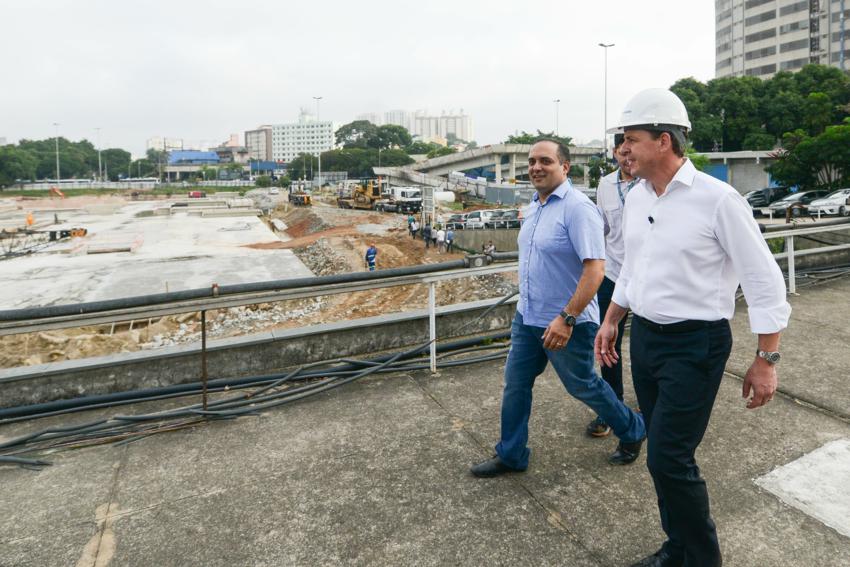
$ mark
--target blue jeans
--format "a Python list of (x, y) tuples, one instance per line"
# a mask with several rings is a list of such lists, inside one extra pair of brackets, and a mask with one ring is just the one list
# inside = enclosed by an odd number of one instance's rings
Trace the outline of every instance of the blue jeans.
[(513, 321), (511, 331), (511, 345), (505, 368), (505, 381), (501, 413), (501, 438), (496, 447), (496, 453), (505, 464), (521, 471), (527, 469), (530, 452), (527, 446), (529, 420), (532, 402), (532, 390), (536, 377), (542, 373), (549, 361), (553, 367), (568, 393), (594, 410), (613, 430), (624, 443), (634, 443), (644, 438), (645, 432), (643, 418), (620, 401), (609, 385), (601, 379), (594, 369), (593, 342), (599, 325), (593, 323), (583, 323), (575, 326), (567, 346), (563, 349), (555, 351), (544, 349), (542, 335), (545, 328), (525, 325), (521, 314), (517, 312)]

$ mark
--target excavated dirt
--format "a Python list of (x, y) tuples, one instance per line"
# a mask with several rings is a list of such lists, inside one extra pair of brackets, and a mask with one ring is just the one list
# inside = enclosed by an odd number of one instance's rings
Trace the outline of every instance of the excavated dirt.
[[(463, 258), (463, 253), (440, 254), (433, 247), (426, 250), (422, 240), (413, 240), (408, 233), (404, 215), (340, 209), (317, 201), (313, 207), (293, 208), (283, 206), (273, 211), (269, 219), (278, 218), (286, 222), (288, 241), (271, 241), (252, 244), (252, 248), (290, 248), (316, 276), (346, 273), (365, 270), (364, 254), (370, 243), (378, 248), (377, 269), (434, 263)], [(200, 322), (198, 313), (188, 313), (183, 315), (133, 322), (132, 330), (129, 323), (18, 335), (3, 338), (0, 350), (0, 367), (5, 368), (161, 347), (200, 340)], [(218, 338), (248, 334), (278, 328), (290, 328), (427, 307), (427, 288), (423, 285), (410, 285), (369, 291), (209, 311), (207, 317), (208, 338)], [(437, 284), (437, 304), (442, 305), (502, 296), (516, 290), (516, 274), (500, 274), (460, 279)]]

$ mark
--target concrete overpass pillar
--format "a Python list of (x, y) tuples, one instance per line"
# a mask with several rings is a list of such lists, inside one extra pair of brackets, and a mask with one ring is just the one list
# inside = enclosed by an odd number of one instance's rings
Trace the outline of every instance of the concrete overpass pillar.
[(509, 167), (509, 179), (516, 181), (516, 154), (510, 154)]
[(494, 170), (495, 174), (495, 183), (500, 184), (502, 181), (501, 156), (501, 154), (494, 154), (494, 162), (495, 166)]

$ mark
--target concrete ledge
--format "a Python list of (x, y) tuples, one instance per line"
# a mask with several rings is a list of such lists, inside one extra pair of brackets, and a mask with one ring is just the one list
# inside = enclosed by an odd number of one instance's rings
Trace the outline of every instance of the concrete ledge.
[[(277, 330), (249, 335), (208, 341), (207, 356), (210, 379), (268, 374), (307, 363), (347, 356), (359, 356), (421, 344), (428, 339), (428, 316), (425, 310), (413, 311), (291, 329)], [(0, 370), (0, 386), (3, 392), (0, 407), (12, 407), (83, 396), (157, 387), (199, 381), (201, 371), (200, 342), (148, 351), (115, 354), (100, 357)], [(447, 306), (437, 309), (437, 326), (438, 340), (508, 329), (515, 310), (515, 302), (511, 301), (494, 309), (484, 320), (473, 322), (488, 308), (498, 301), (494, 299)]]

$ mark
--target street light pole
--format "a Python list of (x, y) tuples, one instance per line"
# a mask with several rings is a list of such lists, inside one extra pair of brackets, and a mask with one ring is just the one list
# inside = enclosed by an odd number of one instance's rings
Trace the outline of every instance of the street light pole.
[(58, 138), (59, 139), (58, 129), (59, 123), (53, 123), (55, 130), (55, 134), (56, 171), (57, 185), (61, 179), (60, 171), (59, 150)]
[(607, 146), (607, 52), (609, 47), (614, 47), (614, 43), (609, 44), (599, 43), (598, 45), (604, 49), (604, 122), (603, 148), (605, 161), (608, 159)]
[(553, 99), (554, 107), (555, 126), (554, 131), (556, 136), (559, 136), (559, 108), (560, 98)]
[[(318, 164), (319, 189), (321, 187), (322, 182), (321, 171), (321, 135), (319, 138)], [(316, 97), (314, 96), (314, 100), (316, 100), (316, 107), (317, 111), (316, 113), (317, 129), (319, 129), (319, 122), (320, 118), (319, 107), (320, 101), (324, 97), (320, 96)]]
[(102, 165), (101, 156), (101, 146), (100, 135), (101, 127), (94, 128), (97, 132), (98, 156), (98, 170), (99, 174), (98, 177), (99, 181), (103, 181)]

